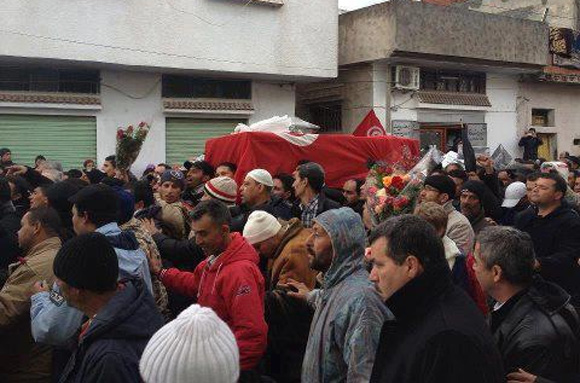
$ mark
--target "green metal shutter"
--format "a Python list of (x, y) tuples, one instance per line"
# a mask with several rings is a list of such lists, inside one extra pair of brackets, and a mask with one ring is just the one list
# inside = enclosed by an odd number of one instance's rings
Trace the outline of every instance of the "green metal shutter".
[(223, 120), (201, 119), (173, 118), (166, 119), (166, 162), (169, 164), (180, 164), (190, 157), (200, 155), (204, 153), (206, 140), (232, 133), (236, 125), (240, 122), (246, 122), (241, 120)]
[(0, 147), (8, 147), (12, 152), (12, 160), (16, 163), (33, 166), (36, 155), (44, 155), (47, 159), (60, 162), (65, 170), (76, 168), (80, 169), (84, 160), (89, 158), (96, 159), (96, 118), (81, 116), (50, 116), (28, 115), (0, 115)]

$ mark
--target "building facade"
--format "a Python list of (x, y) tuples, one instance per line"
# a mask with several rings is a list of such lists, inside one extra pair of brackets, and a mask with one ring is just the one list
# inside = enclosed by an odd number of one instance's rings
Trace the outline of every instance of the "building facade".
[(231, 132), (238, 122), (250, 123), (277, 115), (295, 115), (295, 89), (297, 83), (334, 78), (337, 74), (337, 0), (299, 1), (275, 0), (203, 0), (192, 2), (177, 0), (146, 0), (132, 2), (78, 0), (73, 3), (7, 0), (3, 4), (0, 33), (0, 146), (10, 147), (16, 160), (29, 165), (38, 153), (63, 162), (65, 167), (79, 167), (85, 158), (95, 158), (100, 162), (115, 151), (116, 128), (145, 121), (151, 124), (152, 129), (135, 166), (136, 173), (150, 163), (177, 163), (203, 152), (205, 139)]

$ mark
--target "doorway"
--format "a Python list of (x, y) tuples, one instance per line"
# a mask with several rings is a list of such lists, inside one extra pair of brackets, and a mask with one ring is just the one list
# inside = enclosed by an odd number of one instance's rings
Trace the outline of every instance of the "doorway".
[(445, 153), (452, 149), (457, 144), (457, 140), (461, 138), (461, 125), (457, 124), (452, 125), (421, 125), (420, 132), (420, 145), (422, 149), (427, 148), (427, 149), (431, 146), (435, 146), (440, 150)]
[(538, 157), (551, 161), (555, 160), (558, 156), (557, 151), (557, 135), (552, 133), (538, 133), (537, 135), (542, 141), (542, 145), (538, 147)]

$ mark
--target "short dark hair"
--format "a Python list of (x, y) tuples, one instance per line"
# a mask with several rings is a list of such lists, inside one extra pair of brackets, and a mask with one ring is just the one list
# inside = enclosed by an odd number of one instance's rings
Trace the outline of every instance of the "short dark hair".
[(529, 181), (533, 182), (537, 181), (541, 173), (537, 172), (534, 172), (530, 174), (526, 177), (526, 182)]
[(315, 193), (320, 193), (324, 185), (325, 179), (325, 174), (323, 168), (318, 163), (310, 162), (306, 163), (298, 166), (298, 174), (302, 179), (306, 178), (308, 181), (308, 183)]
[(119, 199), (116, 192), (110, 186), (103, 184), (95, 184), (85, 187), (68, 200), (75, 205), (79, 214), (87, 213), (89, 221), (98, 227), (117, 221), (119, 206)]
[(171, 166), (165, 163), (160, 163), (156, 165), (159, 166), (166, 168), (164, 169), (166, 170), (170, 170), (172, 169)]
[(365, 180), (359, 179), (350, 179), (346, 181), (348, 182), (351, 181), (355, 182), (355, 190), (358, 196), (359, 195), (360, 195), (362, 187), (364, 184)]
[(512, 227), (506, 226), (492, 226), (482, 230), (477, 237), (477, 241), (480, 245), (480, 256), (483, 263), (488, 270), (497, 265), (501, 267), (505, 279), (509, 282), (516, 285), (525, 285), (531, 283), (533, 277), (535, 273), (535, 259), (534, 246), (530, 236), (526, 233)]
[(207, 176), (210, 178), (214, 178), (215, 174), (215, 169), (209, 162), (202, 160), (198, 161), (196, 161), (192, 163), (191, 167), (196, 168), (202, 171), (203, 175)]
[(2, 176), (1, 178), (0, 176), (0, 203), (5, 203), (11, 201), (11, 191), (9, 183), (7, 179), (7, 178)]
[(293, 194), (291, 195), (294, 196), (294, 191), (293, 187), (294, 179), (290, 174), (285, 173), (281, 173), (274, 176), (273, 179), (278, 179), (280, 180), (285, 191), (289, 191)]
[(219, 225), (223, 225), (225, 224), (230, 225), (231, 221), (231, 215), (228, 207), (222, 202), (215, 199), (211, 199), (209, 200), (200, 202), (192, 211), (190, 214), (191, 219), (194, 221), (200, 220), (203, 216), (207, 214), (212, 220), (215, 224)]
[(105, 158), (105, 161), (107, 161), (111, 163), (114, 168), (116, 168), (117, 165), (116, 160), (116, 156), (114, 155), (110, 155)]
[(408, 215), (403, 215), (390, 218), (383, 222), (373, 229), (369, 238), (369, 244), (383, 237), (387, 239), (387, 245), (388, 255), (396, 264), (401, 265), (409, 255), (415, 256), (420, 262), (426, 271), (439, 267), (448, 267), (442, 242), (433, 225), (422, 219), (416, 216)]
[(86, 168), (89, 162), (90, 163), (92, 162), (94, 165), (95, 161), (91, 159), (86, 159), (83, 163), (83, 168)]
[(551, 173), (541, 173), (538, 175), (538, 179), (549, 179), (554, 181), (555, 183), (555, 190), (563, 193), (564, 195), (567, 191), (568, 185), (567, 186), (567, 181), (562, 178), (558, 173), (554, 173), (550, 172)]
[(155, 202), (154, 194), (149, 180), (140, 180), (134, 184), (133, 188), (133, 192), (134, 198), (136, 203), (143, 201), (145, 207), (152, 206)]
[(221, 166), (228, 167), (232, 173), (236, 173), (237, 169), (237, 167), (234, 163), (228, 162), (223, 162), (219, 164), (218, 164), (216, 168), (221, 167)]
[(60, 217), (58, 213), (54, 208), (50, 207), (37, 207), (29, 210), (28, 215), (28, 219), (31, 224), (39, 223), (48, 234), (55, 237), (60, 235), (61, 231), (62, 225)]
[(458, 178), (464, 181), (465, 183), (468, 179), (468, 176), (465, 170), (459, 169), (453, 169), (447, 173), (448, 176), (454, 178)]
[(36, 163), (36, 161), (41, 160), (46, 160), (46, 157), (42, 155), (37, 155), (34, 162)]
[(532, 132), (530, 131), (536, 132), (536, 129), (532, 127), (528, 129), (528, 132)]
[(81, 178), (83, 173), (80, 170), (76, 169), (71, 169), (67, 172), (66, 173), (69, 178)]
[(6, 177), (8, 181), (14, 185), (17, 193), (22, 194), (20, 195), (24, 198), (28, 198), (29, 195), (33, 188), (27, 180), (20, 176), (18, 176), (10, 175)]

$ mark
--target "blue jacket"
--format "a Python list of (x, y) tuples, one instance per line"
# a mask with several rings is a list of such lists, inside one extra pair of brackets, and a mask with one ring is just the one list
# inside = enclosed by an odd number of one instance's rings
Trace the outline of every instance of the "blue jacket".
[(79, 344), (60, 378), (60, 382), (77, 382), (90, 383), (94, 382), (121, 383), (141, 382), (139, 371), (139, 361), (147, 343), (152, 336), (163, 324), (163, 319), (159, 312), (151, 295), (146, 289), (141, 280), (137, 279), (128, 281), (122, 290), (117, 292), (104, 308), (98, 312), (80, 339)]
[(380, 330), (384, 321), (393, 318), (368, 279), (368, 273), (363, 267), (365, 232), (361, 217), (350, 208), (341, 208), (327, 211), (316, 217), (314, 221), (321, 225), (330, 236), (335, 259), (324, 277), (323, 288), (313, 295), (314, 304), (316, 308), (311, 326), (302, 369), (302, 383), (356, 382), (365, 382), (369, 381), (380, 336)]
[[(36, 342), (54, 346), (71, 347), (76, 342), (74, 336), (82, 324), (83, 314), (78, 310), (68, 305), (62, 296), (59, 288), (55, 283), (50, 292), (41, 292), (31, 296), (31, 328), (33, 337)], [(119, 261), (119, 279), (139, 278), (144, 281), (148, 289), (152, 293), (151, 279), (147, 260), (143, 251), (139, 249), (139, 245), (133, 233), (121, 231), (116, 223), (110, 223), (95, 230), (105, 235), (114, 247)]]

